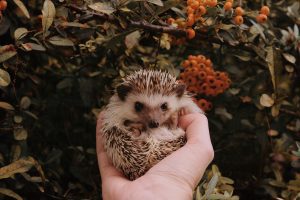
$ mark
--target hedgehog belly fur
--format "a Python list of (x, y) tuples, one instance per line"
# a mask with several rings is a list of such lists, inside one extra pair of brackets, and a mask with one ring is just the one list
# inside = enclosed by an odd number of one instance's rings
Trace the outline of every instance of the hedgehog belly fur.
[[(186, 139), (184, 134), (178, 134), (178, 137), (169, 141), (153, 139), (153, 137), (141, 138), (136, 138), (126, 131), (120, 129), (116, 127), (112, 127), (111, 129), (107, 129), (103, 134), (105, 141), (104, 146), (108, 156), (112, 161), (114, 166), (121, 171), (122, 171), (125, 176), (131, 180), (134, 180), (139, 177), (145, 174), (151, 167), (164, 158), (181, 147), (186, 143)], [(180, 132), (180, 130), (175, 131)], [(184, 133), (182, 129), (181, 130)]]

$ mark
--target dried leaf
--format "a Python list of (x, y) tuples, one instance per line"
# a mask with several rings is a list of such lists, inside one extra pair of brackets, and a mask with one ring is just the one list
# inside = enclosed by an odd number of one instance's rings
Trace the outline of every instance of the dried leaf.
[(128, 49), (130, 49), (137, 45), (141, 36), (140, 32), (139, 31), (135, 31), (129, 34), (125, 37), (125, 44)]
[(48, 41), (52, 44), (58, 46), (74, 46), (74, 44), (71, 40), (67, 38), (63, 38), (59, 36), (54, 36), (50, 38), (49, 39)]
[(21, 98), (20, 104), (20, 108), (26, 110), (24, 109), (28, 109), (31, 104), (31, 101), (29, 97), (25, 96)]
[(16, 115), (14, 117), (14, 122), (17, 123), (21, 123), (23, 120), (22, 116)]
[(164, 6), (163, 2), (160, 0), (134, 0), (136, 1), (140, 1), (147, 2), (160, 6)]
[(95, 3), (87, 6), (93, 10), (103, 13), (110, 15), (111, 14), (117, 10), (113, 7), (112, 8), (112, 4), (108, 2), (99, 2)]
[(9, 189), (5, 188), (0, 188), (0, 194), (2, 194), (8, 196), (17, 200), (23, 200), (23, 198), (13, 191)]
[(11, 81), (10, 76), (8, 72), (2, 69), (0, 69), (0, 86), (5, 87), (9, 85)]
[(12, 162), (18, 160), (20, 158), (22, 150), (21, 151), (21, 146), (19, 145), (14, 145), (12, 146), (11, 155), (11, 160)]
[(0, 101), (0, 108), (2, 108), (8, 110), (14, 110), (14, 107), (10, 104), (9, 103)]
[(42, 14), (42, 25), (43, 35), (45, 38), (45, 35), (48, 30), (52, 24), (56, 13), (55, 7), (51, 0), (45, 0), (43, 5)]
[(27, 130), (23, 129), (25, 128), (18, 129), (20, 128), (14, 130), (14, 136), (15, 140), (19, 140), (18, 141), (22, 140), (26, 140), (28, 136), (28, 134)]
[(287, 53), (283, 53), (284, 58), (289, 62), (293, 64), (295, 64), (296, 60), (296, 58), (292, 55)]
[(209, 182), (207, 188), (205, 192), (205, 195), (206, 197), (210, 195), (214, 190), (218, 182), (219, 178), (218, 174), (214, 174), (210, 181)]
[(17, 54), (16, 50), (15, 50), (13, 45), (6, 45), (4, 46), (0, 46), (0, 63), (5, 61), (9, 59)]
[(267, 54), (266, 59), (270, 73), (272, 82), (273, 83), (273, 87), (274, 89), (276, 88), (275, 75), (274, 59), (274, 54), (273, 47), (267, 47), (266, 50), (267, 50)]
[(275, 136), (276, 136), (280, 133), (278, 131), (273, 129), (269, 129), (267, 132), (268, 135), (272, 137)]
[(15, 40), (19, 40), (26, 36), (28, 32), (28, 29), (21, 27), (22, 28), (17, 28), (14, 33), (14, 36)]
[(271, 107), (274, 103), (274, 102), (273, 98), (266, 94), (263, 94), (260, 98), (260, 104), (265, 107)]
[(22, 46), (23, 47), (25, 51), (37, 50), (38, 51), (44, 51), (46, 50), (45, 47), (39, 44), (33, 43), (26, 43), (22, 44)]
[(27, 9), (23, 3), (22, 1), (18, 0), (13, 0), (16, 5), (18, 6), (25, 16), (26, 17), (29, 19), (30, 17), (30, 15)]
[(35, 165), (35, 160), (31, 157), (27, 157), (18, 160), (8, 165), (1, 168), (0, 169), (0, 179), (7, 178), (8, 178), (17, 173), (21, 173), (29, 171), (31, 168), (31, 167)]

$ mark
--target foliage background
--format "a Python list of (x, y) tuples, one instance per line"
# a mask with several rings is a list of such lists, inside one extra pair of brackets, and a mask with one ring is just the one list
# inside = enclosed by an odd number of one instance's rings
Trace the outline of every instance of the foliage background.
[[(233, 4), (235, 8), (239, 3), (246, 11), (243, 25), (237, 27), (232, 20), (233, 12), (225, 13), (222, 9), (223, 1), (219, 1), (217, 8), (209, 8), (205, 17), (205, 23), (195, 25), (196, 35), (195, 39), (186, 41), (180, 45), (174, 45), (170, 39), (170, 33), (178, 38), (185, 37), (185, 31), (164, 23), (168, 17), (185, 17), (186, 1), (172, 0), (163, 1), (155, 0), (134, 1), (126, 0), (103, 1), (99, 4), (90, 1), (9, 0), (7, 9), (3, 11), (0, 24), (0, 196), (4, 200), (8, 196), (18, 199), (101, 199), (100, 176), (98, 171), (95, 150), (95, 119), (100, 109), (108, 100), (116, 83), (127, 74), (141, 67), (167, 70), (178, 76), (182, 68), (179, 64), (190, 55), (204, 55), (213, 61), (215, 70), (227, 71), (232, 81), (230, 89), (216, 97), (205, 97), (213, 103), (213, 109), (207, 113), (210, 123), (210, 128), (215, 150), (214, 164), (219, 165), (220, 173), (215, 165), (207, 173), (197, 190), (195, 198), (204, 199), (216, 194), (218, 198), (234, 199), (238, 196), (242, 199), (296, 199), (300, 190), (299, 170), (300, 166), (296, 142), (299, 138), (300, 124), (300, 95), (299, 81), (300, 70), (299, 57), (300, 43), (298, 26), (300, 22), (299, 1), (275, 1), (268, 0), (238, 1)], [(254, 19), (262, 5), (268, 5), (272, 11), (266, 24), (257, 24)], [(159, 25), (159, 29), (155, 29), (151, 24)]]

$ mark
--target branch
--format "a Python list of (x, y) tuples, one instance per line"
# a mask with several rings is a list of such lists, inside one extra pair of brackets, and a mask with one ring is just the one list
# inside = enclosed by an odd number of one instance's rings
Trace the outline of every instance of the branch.
[[(129, 26), (136, 28), (138, 28), (149, 31), (154, 32), (166, 33), (171, 34), (175, 36), (181, 37), (185, 37), (187, 32), (183, 29), (179, 29), (171, 26), (155, 25), (150, 23), (146, 21), (135, 21), (129, 20), (128, 22)], [(86, 9), (73, 4), (72, 4), (65, 6), (68, 8), (76, 12), (83, 14), (78, 21), (82, 22), (87, 21), (93, 18), (97, 18), (102, 19), (109, 21), (113, 23), (119, 23), (118, 20), (111, 15), (102, 14), (89, 11)], [(255, 52), (248, 43), (242, 43), (238, 42), (237, 44), (232, 44), (229, 42), (225, 40), (222, 41), (221, 39), (215, 36), (210, 36), (205, 33), (203, 33), (199, 31), (197, 31), (196, 36), (194, 39), (198, 39), (212, 43), (229, 46), (232, 48), (236, 48), (241, 49), (252, 52)]]

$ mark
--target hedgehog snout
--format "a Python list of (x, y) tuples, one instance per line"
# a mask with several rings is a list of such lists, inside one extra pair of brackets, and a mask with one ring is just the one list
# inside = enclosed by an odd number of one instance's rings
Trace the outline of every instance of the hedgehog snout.
[(159, 125), (159, 123), (153, 120), (151, 120), (148, 124), (149, 128), (157, 128)]

